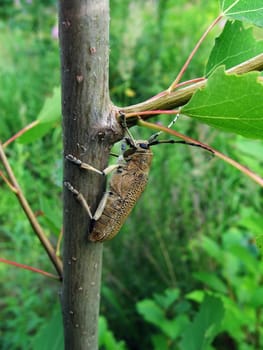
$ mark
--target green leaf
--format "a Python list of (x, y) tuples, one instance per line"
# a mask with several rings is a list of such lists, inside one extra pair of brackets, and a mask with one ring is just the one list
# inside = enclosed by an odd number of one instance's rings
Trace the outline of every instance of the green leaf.
[[(166, 314), (166, 310), (162, 309), (154, 300), (146, 299), (141, 301), (136, 304), (137, 311), (141, 314), (146, 321), (156, 326), (160, 330), (167, 336), (172, 339), (174, 339), (178, 336), (188, 323), (188, 320), (186, 316), (182, 314), (172, 318), (172, 317), (168, 318)], [(177, 294), (176, 297), (177, 299)]]
[(210, 256), (217, 261), (221, 262), (223, 253), (221, 248), (218, 243), (208, 237), (203, 236), (202, 239), (201, 244), (203, 248), (209, 256)]
[(246, 21), (258, 26), (263, 26), (263, 5), (262, 0), (226, 0), (220, 0), (221, 9), (226, 16), (233, 19), (237, 20)]
[(206, 296), (201, 306), (200, 310), (197, 314), (192, 324), (189, 325), (184, 332), (180, 348), (190, 350), (205, 350), (209, 348), (209, 346), (218, 332), (224, 315), (224, 309), (221, 300), (215, 297), (211, 296)]
[(263, 297), (262, 299), (263, 291), (263, 287), (257, 286), (251, 293), (250, 297), (251, 301), (251, 303), (254, 307), (258, 309), (259, 307), (262, 308), (263, 304)]
[(51, 230), (58, 236), (60, 233), (62, 224), (61, 209), (58, 207), (54, 207), (54, 198), (50, 198), (40, 197), (40, 208), (43, 214), (42, 215), (42, 219), (45, 223), (45, 227), (47, 227)]
[(224, 65), (226, 70), (245, 61), (262, 53), (263, 51), (263, 40), (259, 41), (255, 40), (253, 33), (252, 28), (245, 29), (241, 21), (236, 21), (232, 22), (228, 21), (225, 26), (223, 31), (220, 36), (216, 39), (215, 44), (210, 55), (206, 68), (206, 76), (210, 75), (213, 70), (220, 65)]
[(117, 341), (115, 338), (113, 333), (109, 330), (107, 321), (105, 317), (100, 315), (99, 320), (99, 344), (100, 348), (102, 348), (106, 350), (125, 350), (127, 349), (125, 343), (122, 341)]
[(162, 309), (155, 303), (155, 301), (148, 299), (146, 299), (141, 301), (136, 304), (137, 311), (143, 316), (145, 320), (157, 326), (158, 328), (161, 319), (162, 321), (164, 318), (164, 313)]
[(256, 244), (262, 255), (263, 255), (263, 235), (258, 235), (256, 238)]
[(218, 67), (208, 79), (207, 84), (204, 88), (197, 91), (186, 105), (181, 109), (182, 113), (209, 125), (220, 129), (224, 131), (231, 132), (245, 136), (245, 137), (263, 139), (263, 86), (258, 80), (259, 72), (252, 72), (241, 75), (225, 74), (223, 67)]
[(43, 124), (44, 123), (56, 122), (60, 120), (61, 112), (61, 88), (59, 87), (55, 87), (51, 96), (47, 98), (46, 99), (37, 119)]
[(156, 350), (160, 350), (160, 349), (164, 350), (168, 350), (169, 348), (167, 337), (162, 334), (157, 334), (152, 336), (151, 337), (151, 341), (153, 345), (153, 349)]
[(204, 294), (205, 294), (203, 290), (195, 290), (185, 295), (186, 298), (194, 301), (200, 303), (202, 302), (204, 298)]
[(225, 285), (219, 277), (218, 277), (214, 274), (206, 272), (202, 271), (204, 272), (197, 272), (193, 274), (194, 278), (202, 282), (211, 288), (216, 291), (218, 291), (223, 294), (226, 293), (227, 293), (227, 289)]
[(54, 128), (61, 118), (61, 91), (60, 87), (54, 87), (52, 96), (47, 98), (46, 99), (42, 108), (37, 118), (35, 126), (24, 133), (18, 138), (19, 142), (24, 144), (26, 143), (33, 142), (38, 139), (42, 137), (46, 134), (53, 128)]
[(61, 311), (59, 305), (57, 305), (53, 314), (47, 321), (45, 325), (41, 327), (37, 334), (33, 337), (32, 342), (32, 349), (37, 350), (50, 350), (48, 349), (57, 350), (64, 350), (64, 342), (62, 324), (62, 320)]
[[(258, 236), (262, 235), (263, 220), (262, 213), (261, 211), (257, 212), (254, 207), (243, 207), (240, 213), (240, 219), (239, 224), (240, 226), (245, 228), (254, 235), (258, 235)], [(262, 156), (263, 152), (261, 155)]]
[(176, 289), (172, 288), (174, 289), (166, 289), (163, 294), (154, 294), (154, 298), (158, 305), (164, 308), (165, 309), (169, 308), (179, 297), (180, 293), (180, 289)]

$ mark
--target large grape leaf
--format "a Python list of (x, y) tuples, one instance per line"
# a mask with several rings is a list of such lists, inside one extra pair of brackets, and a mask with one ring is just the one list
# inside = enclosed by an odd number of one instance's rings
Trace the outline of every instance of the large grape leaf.
[(218, 67), (208, 79), (207, 84), (204, 88), (197, 91), (186, 105), (182, 108), (181, 112), (202, 122), (222, 130), (235, 133), (251, 138), (263, 139), (263, 85), (258, 81), (259, 72), (252, 72), (241, 75), (225, 74), (223, 67)]
[(245, 29), (241, 21), (228, 21), (225, 26), (223, 31), (220, 35), (216, 40), (208, 61), (205, 73), (207, 77), (214, 69), (220, 65), (225, 65), (225, 69), (228, 69), (262, 53), (263, 53), (263, 40), (258, 41), (254, 39), (252, 28)]
[(253, 24), (259, 26), (263, 27), (263, 0), (220, 0), (220, 5), (223, 13), (228, 17), (237, 20), (245, 21)]

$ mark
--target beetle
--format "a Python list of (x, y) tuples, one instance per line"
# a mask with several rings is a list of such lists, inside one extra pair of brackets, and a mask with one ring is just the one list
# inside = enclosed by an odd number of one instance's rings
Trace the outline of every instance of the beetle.
[(107, 175), (113, 171), (108, 190), (104, 194), (93, 216), (85, 198), (78, 190), (74, 188), (70, 182), (64, 182), (64, 185), (70, 190), (85, 209), (91, 219), (91, 229), (88, 237), (91, 242), (101, 242), (112, 239), (119, 231), (146, 187), (147, 183), (153, 155), (151, 146), (163, 143), (183, 143), (200, 146), (183, 141), (167, 140), (157, 140), (160, 133), (156, 133), (147, 140), (134, 140), (126, 125), (125, 116), (121, 114), (122, 125), (128, 136), (124, 140), (128, 147), (119, 158), (117, 164), (111, 165), (101, 171), (88, 164), (83, 162), (79, 159), (70, 154), (66, 156), (67, 160), (75, 164), (81, 168), (95, 172), (103, 176)]

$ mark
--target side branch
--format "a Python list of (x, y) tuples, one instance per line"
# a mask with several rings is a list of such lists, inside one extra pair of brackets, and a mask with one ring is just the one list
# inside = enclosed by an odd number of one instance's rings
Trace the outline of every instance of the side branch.
[[(203, 88), (207, 84), (207, 79), (203, 79), (203, 80), (172, 92), (165, 91), (155, 96), (150, 99), (135, 105), (133, 105), (119, 109), (126, 114), (131, 113), (135, 113), (139, 114), (143, 111), (156, 110), (169, 110), (183, 105), (187, 103), (195, 92), (199, 89)], [(263, 70), (263, 53), (238, 65), (227, 70), (226, 73), (231, 74), (241, 74), (256, 70), (259, 71)], [(127, 122), (129, 126), (135, 125), (137, 118), (132, 116), (127, 118)], [(143, 119), (147, 119), (152, 116), (148, 115), (143, 117)]]
[(9, 259), (0, 258), (0, 262), (14, 266), (20, 268), (31, 271), (37, 273), (38, 273), (45, 276), (53, 279), (60, 280), (60, 277), (56, 275), (50, 273), (34, 267), (23, 264), (18, 263), (13, 261), (7, 260)]
[(7, 173), (9, 178), (10, 187), (17, 197), (33, 229), (37, 235), (40, 241), (44, 247), (52, 262), (57, 271), (60, 278), (62, 279), (62, 263), (60, 259), (56, 255), (55, 251), (50, 242), (43, 231), (36, 218), (19, 185), (14, 174), (5, 154), (2, 144), (0, 142), (0, 158)]

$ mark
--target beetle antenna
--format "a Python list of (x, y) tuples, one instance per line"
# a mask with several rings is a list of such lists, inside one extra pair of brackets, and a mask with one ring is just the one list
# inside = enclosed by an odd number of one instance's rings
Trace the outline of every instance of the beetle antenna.
[[(163, 131), (158, 131), (160, 132), (155, 133), (152, 135), (150, 137), (148, 141), (150, 145), (154, 144), (151, 142), (154, 142), (159, 136)], [(179, 113), (177, 113), (175, 117), (170, 123), (167, 127), (170, 128), (174, 125), (179, 117)]]
[(214, 152), (211, 148), (201, 144), (190, 142), (185, 141), (181, 140), (154, 140), (153, 142), (149, 143), (149, 146), (157, 145), (162, 144), (168, 143), (173, 144), (177, 143), (178, 144), (184, 144), (192, 146), (199, 147), (208, 151), (213, 154), (214, 154)]

